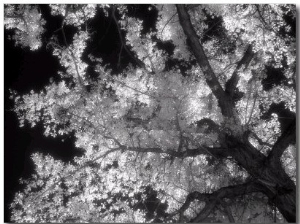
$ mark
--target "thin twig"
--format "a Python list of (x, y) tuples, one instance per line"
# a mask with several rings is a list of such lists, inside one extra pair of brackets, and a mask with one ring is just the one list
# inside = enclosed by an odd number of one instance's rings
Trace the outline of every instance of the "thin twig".
[(115, 23), (117, 27), (118, 32), (120, 39), (121, 43), (123, 46), (125, 50), (131, 58), (133, 58), (140, 67), (145, 69), (146, 68), (144, 64), (141, 61), (134, 57), (127, 47), (125, 42), (124, 42), (120, 27), (119, 26), (118, 22), (116, 18), (115, 13), (116, 8), (117, 7), (113, 6), (112, 13), (112, 17), (115, 22)]
[(163, 28), (161, 32), (161, 36), (163, 32), (168, 23), (170, 22), (177, 13), (177, 10), (170, 18), (166, 23)]

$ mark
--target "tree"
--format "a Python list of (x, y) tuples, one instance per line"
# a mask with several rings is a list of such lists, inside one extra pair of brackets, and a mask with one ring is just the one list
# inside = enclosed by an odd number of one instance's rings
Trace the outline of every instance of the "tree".
[[(27, 122), (33, 126), (40, 122), (44, 125), (46, 136), (75, 135), (77, 147), (83, 149), (84, 155), (76, 158), (70, 163), (64, 163), (50, 156), (37, 153), (32, 155), (36, 170), (31, 179), (21, 181), (25, 186), (23, 191), (17, 193), (12, 204), (13, 220), (17, 222), (142, 222), (146, 221), (213, 222), (245, 222), (296, 221), (295, 153), (296, 133), (295, 103), (296, 99), (295, 73), (296, 57), (294, 28), (291, 24), (295, 19), (295, 5), (161, 5), (149, 6), (148, 10), (158, 13), (153, 27), (147, 27), (143, 21), (144, 17), (134, 13), (139, 7), (131, 5), (50, 5), (52, 16), (62, 16), (62, 22), (57, 32), (61, 32), (61, 38), (54, 36), (48, 41), (48, 46), (61, 63), (60, 80), (53, 81), (40, 92), (33, 91), (21, 96), (12, 91), (16, 111), (22, 127)], [(121, 45), (116, 69), (95, 54), (86, 51), (88, 43), (93, 37), (93, 31), (89, 25), (100, 11), (112, 19)], [(31, 14), (37, 28), (36, 36), (20, 31), (19, 18), (15, 17), (21, 9), (38, 12), (38, 6), (9, 6), (5, 9), (5, 23), (7, 28), (16, 29), (16, 42), (24, 47), (30, 46), (32, 51), (41, 45), (28, 43), (39, 43), (44, 23), (40, 13)], [(67, 40), (65, 29), (72, 26), (77, 29), (72, 41)], [(90, 77), (87, 68), (93, 68), (98, 77)], [(130, 63), (122, 63), (123, 55), (130, 58)], [(149, 207), (150, 191), (155, 202)], [(283, 111), (290, 116), (285, 119), (279, 115)], [(280, 80), (272, 74), (280, 71)], [(23, 13), (24, 25), (29, 18)], [(281, 112), (275, 108), (283, 104)]]

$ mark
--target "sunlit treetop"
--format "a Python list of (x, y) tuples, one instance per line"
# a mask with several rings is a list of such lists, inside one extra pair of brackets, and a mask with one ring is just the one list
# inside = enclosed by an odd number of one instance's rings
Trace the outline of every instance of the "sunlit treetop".
[[(154, 26), (147, 30), (142, 17), (132, 13), (132, 6), (114, 5), (50, 5), (52, 16), (63, 17), (62, 24), (58, 25), (63, 38), (53, 37), (47, 43), (64, 70), (58, 72), (61, 80), (49, 84), (40, 91), (34, 90), (22, 96), (12, 90), (15, 107), (21, 126), (29, 124), (33, 127), (40, 122), (44, 125), (45, 136), (76, 135), (75, 145), (83, 151), (84, 155), (67, 164), (56, 160), (49, 155), (33, 154), (32, 158), (36, 166), (35, 173), (30, 180), (25, 180), (25, 189), (17, 194), (12, 204), (13, 220), (19, 222), (112, 222), (177, 221), (268, 222), (273, 220), (276, 213), (272, 206), (277, 207), (277, 220), (295, 220), (295, 102), (296, 98), (295, 77), (296, 52), (294, 30), (284, 17), (295, 18), (295, 7), (291, 5), (164, 5), (147, 6), (149, 11), (156, 10), (157, 16)], [(14, 40), (20, 45), (34, 50), (41, 46), (40, 40), (44, 23), (37, 6), (5, 6), (5, 28), (16, 30)], [(87, 47), (94, 34), (89, 24), (99, 12), (112, 19), (121, 44), (117, 66), (123, 69), (116, 74), (115, 65), (104, 63), (102, 58), (89, 51)], [(157, 205), (156, 210), (151, 213), (141, 204), (146, 203), (148, 186), (156, 192), (159, 202), (164, 210)], [(270, 110), (275, 105), (284, 102), (284, 108), (294, 116), (288, 118), (291, 124), (284, 127), (277, 113)], [(267, 88), (265, 84), (269, 77), (269, 67), (282, 70), (282, 81)], [(74, 26), (77, 30), (71, 42), (66, 39), (65, 26)], [(122, 52), (133, 62), (122, 66)], [(97, 75), (97, 79), (91, 78), (87, 71), (91, 67)], [(284, 189), (286, 193), (278, 194), (278, 188)], [(277, 204), (272, 204), (275, 197)], [(27, 23), (35, 24), (27, 27)]]

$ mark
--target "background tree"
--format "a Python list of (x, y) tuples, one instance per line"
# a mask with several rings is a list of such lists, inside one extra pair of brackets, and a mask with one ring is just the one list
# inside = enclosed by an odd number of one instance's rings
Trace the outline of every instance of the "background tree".
[[(62, 17), (62, 22), (58, 28), (57, 35), (48, 40), (47, 45), (61, 64), (60, 80), (53, 81), (40, 92), (33, 91), (21, 96), (12, 90), (12, 96), (21, 126), (27, 122), (34, 126), (39, 122), (43, 123), (45, 136), (76, 135), (76, 146), (85, 153), (68, 164), (37, 152), (31, 156), (36, 166), (36, 173), (29, 180), (21, 180), (25, 185), (23, 192), (17, 193), (12, 204), (13, 220), (19, 222), (101, 222), (179, 221), (184, 222), (243, 222), (296, 221), (295, 154), (296, 129), (295, 106), (296, 93), (295, 78), (295, 28), (290, 25), (295, 18), (295, 5), (154, 5), (147, 9), (157, 14), (153, 27), (145, 25), (136, 5), (50, 5), (52, 15)], [(101, 52), (87, 52), (87, 46), (95, 36), (90, 25), (97, 17), (97, 13), (103, 13), (108, 16), (117, 28), (120, 47), (116, 69), (100, 57)], [(25, 25), (29, 21), (36, 21), (37, 35), (30, 35), (19, 27), (18, 16), (21, 10), (38, 12), (38, 6), (23, 6), (7, 5), (5, 13), (5, 26), (16, 31), (15, 41), (22, 46), (36, 49), (40, 42), (44, 21), (39, 13), (32, 13), (30, 18), (22, 16)], [(74, 27), (74, 39), (68, 39), (65, 30), (69, 27)], [(281, 79), (269, 84), (275, 73), (280, 71)], [(122, 62), (124, 55), (130, 58), (130, 63)], [(280, 116), (288, 113), (288, 123)], [(282, 111), (275, 110), (281, 105)], [(92, 67), (94, 76), (89, 73)]]

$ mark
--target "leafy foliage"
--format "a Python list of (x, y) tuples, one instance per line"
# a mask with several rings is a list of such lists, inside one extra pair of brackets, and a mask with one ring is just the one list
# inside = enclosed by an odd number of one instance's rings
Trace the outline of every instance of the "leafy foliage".
[(4, 17), (4, 24), (6, 29), (14, 29), (15, 33), (12, 37), (15, 41), (17, 45), (24, 47), (28, 47), (32, 50), (36, 50), (42, 45), (41, 40), (41, 36), (44, 31), (43, 27), (46, 21), (41, 18), (41, 14), (37, 8), (29, 5), (6, 5), (4, 12), (5, 16)]
[[(32, 158), (36, 166), (35, 174), (28, 180), (23, 180), (25, 186), (24, 191), (17, 193), (12, 204), (13, 220), (17, 222), (117, 222), (171, 221), (222, 222), (269, 222), (275, 220), (295, 221), (295, 129), (293, 125), (283, 130), (275, 111), (268, 120), (261, 117), (275, 104), (283, 101), (295, 120), (295, 108), (296, 90), (288, 84), (295, 82), (295, 37), (289, 34), (292, 28), (283, 17), (288, 15), (294, 19), (295, 7), (291, 5), (191, 5), (187, 6), (161, 5), (152, 6), (147, 10), (156, 10), (158, 15), (155, 27), (144, 34), (142, 19), (130, 15), (130, 6), (116, 5), (50, 5), (52, 16), (63, 16), (63, 22), (60, 28), (64, 39), (51, 38), (48, 44), (64, 69), (59, 72), (61, 81), (49, 83), (41, 92), (32, 91), (23, 97), (12, 91), (16, 111), (22, 127), (27, 121), (32, 127), (38, 122), (43, 122), (46, 136), (76, 135), (76, 146), (84, 151), (84, 156), (75, 158), (70, 164), (53, 159), (50, 155), (33, 154)], [(136, 63), (127, 65), (118, 75), (102, 59), (85, 50), (94, 35), (87, 22), (93, 19), (98, 10), (113, 18), (120, 38), (121, 46)], [(16, 30), (15, 42), (35, 50), (39, 47), (44, 21), (38, 11), (38, 6), (18, 6), (8, 5), (5, 9), (5, 27)], [(266, 90), (263, 85), (267, 75), (267, 66), (281, 69), (284, 82)], [(67, 43), (63, 26), (75, 26), (77, 30), (71, 43)], [(91, 80), (86, 71), (91, 64), (98, 75), (96, 80)], [(25, 30), (29, 20), (35, 32)], [(166, 43), (173, 45), (173, 50), (162, 47)], [(152, 205), (149, 199), (149, 192), (154, 193)], [(167, 66), (173, 60), (179, 62), (171, 67)], [(22, 10), (23, 19), (10, 17), (20, 15)]]

